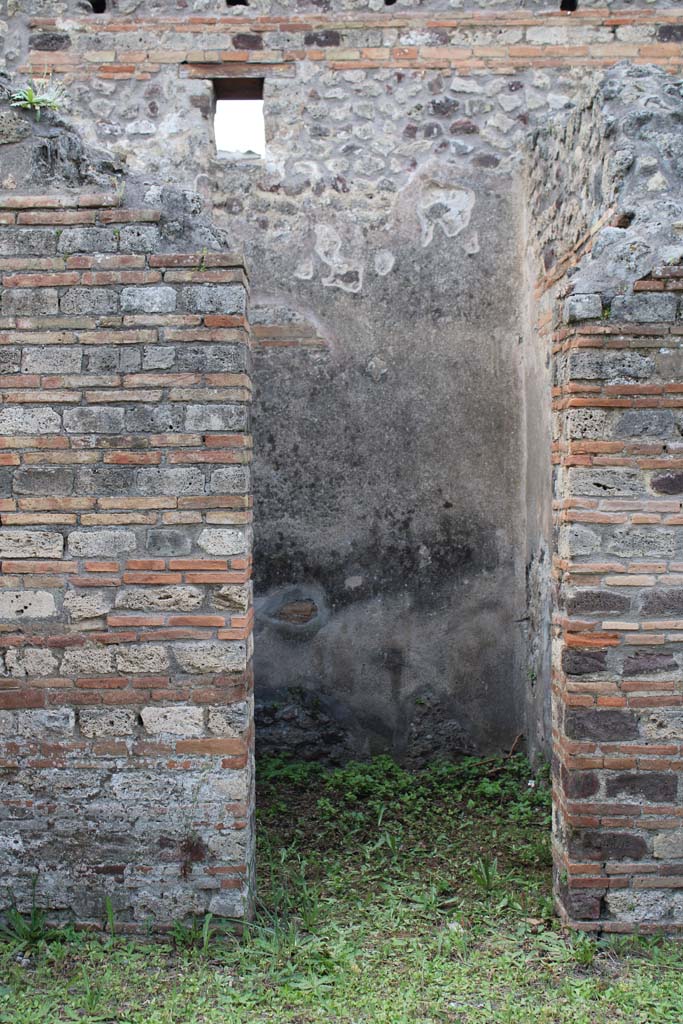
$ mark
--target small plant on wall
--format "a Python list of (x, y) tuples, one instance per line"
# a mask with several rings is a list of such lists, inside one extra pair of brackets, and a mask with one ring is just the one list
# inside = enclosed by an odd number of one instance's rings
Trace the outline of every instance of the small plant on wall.
[(20, 88), (11, 92), (10, 97), (10, 106), (34, 111), (36, 121), (40, 121), (43, 110), (58, 111), (63, 104), (66, 97), (65, 89), (58, 83), (54, 83), (48, 78), (43, 79), (32, 79)]

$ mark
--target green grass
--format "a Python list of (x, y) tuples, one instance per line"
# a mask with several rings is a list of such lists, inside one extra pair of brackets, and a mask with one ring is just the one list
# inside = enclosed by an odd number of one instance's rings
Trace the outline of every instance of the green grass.
[(241, 941), (223, 932), (212, 918), (176, 925), (172, 940), (154, 944), (111, 936), (111, 911), (106, 934), (100, 937), (48, 932), (40, 913), (22, 927), (15, 918), (0, 942), (0, 1023), (5, 1024), (53, 1024), (68, 1022), (132, 1024), (336, 1024), (613, 1024), (678, 1024), (683, 1018), (683, 946), (663, 939), (595, 941), (587, 936), (563, 934), (551, 914), (548, 787), (542, 775), (534, 779), (524, 757), (506, 762), (467, 760), (457, 765), (436, 764), (420, 772), (407, 772), (386, 758), (335, 770), (271, 760), (259, 765), (259, 906), (257, 918)]

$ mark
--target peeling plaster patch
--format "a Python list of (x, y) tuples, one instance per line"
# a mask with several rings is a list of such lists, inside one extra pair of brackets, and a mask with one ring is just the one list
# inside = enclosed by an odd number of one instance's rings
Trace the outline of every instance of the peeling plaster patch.
[(153, 135), (157, 131), (155, 124), (149, 120), (141, 119), (133, 122), (127, 126), (126, 130), (128, 134), (147, 135)]
[(341, 247), (341, 239), (335, 229), (326, 225), (316, 225), (315, 230), (316, 237), (315, 252), (323, 262), (331, 266), (339, 266), (342, 262), (340, 257)]
[(362, 287), (363, 268), (361, 264), (348, 264), (341, 254), (342, 241), (335, 229), (327, 225), (316, 225), (315, 230), (316, 240), (315, 251), (321, 261), (329, 267), (329, 274), (321, 279), (324, 286), (331, 287), (338, 287), (347, 292), (360, 292)]
[(369, 361), (366, 366), (366, 372), (377, 384), (387, 374), (388, 368), (386, 363), (381, 356), (375, 355)]
[(314, 274), (313, 262), (311, 259), (307, 259), (300, 262), (294, 270), (294, 276), (301, 280), (309, 280), (313, 278)]
[(394, 266), (395, 262), (395, 257), (393, 253), (387, 250), (380, 250), (375, 254), (374, 261), (375, 270), (378, 275), (383, 277), (390, 273)]
[(313, 184), (317, 182), (321, 179), (321, 172), (319, 164), (315, 161), (307, 160), (302, 160), (294, 163), (292, 168), (293, 174), (309, 180)]
[(466, 254), (470, 256), (477, 255), (480, 251), (480, 246), (478, 233), (475, 231), (470, 238), (463, 243), (463, 247)]
[(661, 191), (667, 188), (667, 181), (663, 174), (659, 171), (648, 180), (647, 187), (648, 191)]
[(347, 577), (344, 582), (344, 585), (347, 590), (353, 590), (357, 589), (363, 585), (364, 581), (364, 577), (360, 575), (352, 575), (354, 576)]
[(422, 247), (428, 246), (432, 242), (435, 226), (438, 224), (446, 237), (456, 237), (468, 226), (476, 199), (474, 192), (466, 188), (443, 186), (431, 180), (424, 187), (418, 203), (418, 216), (422, 231)]

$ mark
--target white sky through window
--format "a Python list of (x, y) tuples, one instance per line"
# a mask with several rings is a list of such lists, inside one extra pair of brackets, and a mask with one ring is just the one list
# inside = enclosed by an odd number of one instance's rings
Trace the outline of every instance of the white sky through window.
[(217, 99), (214, 124), (217, 152), (242, 153), (253, 153), (261, 156), (265, 156), (265, 128), (263, 110), (263, 100), (255, 99)]

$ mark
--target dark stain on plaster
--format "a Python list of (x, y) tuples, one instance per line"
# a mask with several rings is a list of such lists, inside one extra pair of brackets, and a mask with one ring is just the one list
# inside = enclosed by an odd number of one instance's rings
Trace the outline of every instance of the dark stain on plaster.
[(185, 879), (190, 876), (194, 864), (203, 862), (206, 858), (208, 853), (208, 848), (202, 839), (197, 835), (190, 835), (185, 838), (180, 845), (180, 853), (181, 857), (180, 870), (181, 877)]
[[(435, 528), (417, 532), (413, 525), (414, 510), (387, 510), (376, 513), (366, 541), (362, 545), (352, 540), (347, 548), (328, 551), (322, 557), (283, 532), (267, 538), (256, 537), (255, 585), (261, 594), (297, 581), (314, 581), (323, 588), (332, 610), (338, 610), (360, 599), (364, 600), (377, 595), (409, 591), (418, 606), (428, 609), (440, 603), (443, 587), (461, 581), (467, 576), (493, 571), (501, 564), (494, 529), (471, 520), (463, 521), (442, 512)], [(362, 577), (363, 583), (351, 592), (343, 582), (351, 576)], [(298, 593), (286, 596), (288, 601), (309, 600)]]

